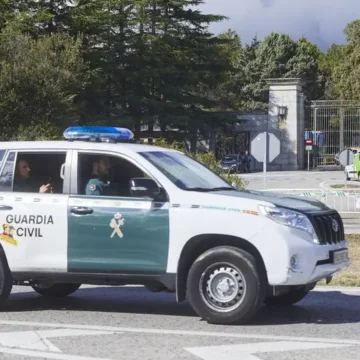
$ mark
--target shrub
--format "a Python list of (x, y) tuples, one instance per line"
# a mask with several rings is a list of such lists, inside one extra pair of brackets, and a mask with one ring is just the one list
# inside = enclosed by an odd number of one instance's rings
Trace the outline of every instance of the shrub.
[(20, 125), (17, 130), (12, 135), (8, 140), (13, 141), (30, 141), (51, 140), (58, 140), (62, 138), (62, 134), (63, 130), (58, 127), (53, 125), (46, 121), (45, 121), (32, 126), (28, 126)]
[[(212, 153), (188, 153), (187, 155), (191, 157), (195, 160), (199, 162), (224, 179), (224, 180), (238, 189), (245, 189), (247, 182), (235, 174), (231, 174), (228, 172), (220, 172), (219, 167), (220, 162), (216, 158)], [(169, 142), (165, 139), (161, 138), (154, 141), (154, 145), (166, 148), (173, 149), (184, 152), (184, 145), (177, 141)]]

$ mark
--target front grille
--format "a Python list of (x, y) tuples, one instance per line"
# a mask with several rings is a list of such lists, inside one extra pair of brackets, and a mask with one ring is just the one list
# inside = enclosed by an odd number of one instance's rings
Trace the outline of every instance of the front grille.
[[(344, 240), (345, 238), (343, 222), (340, 216), (337, 212), (327, 213), (329, 214), (319, 215), (312, 215), (310, 218), (316, 232), (319, 241), (321, 245), (334, 244), (338, 243)], [(338, 231), (333, 230), (333, 220), (336, 220), (338, 225)]]

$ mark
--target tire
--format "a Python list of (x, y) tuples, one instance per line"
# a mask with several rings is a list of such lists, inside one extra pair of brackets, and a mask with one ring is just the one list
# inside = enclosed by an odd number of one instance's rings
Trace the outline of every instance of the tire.
[(0, 249), (0, 309), (5, 305), (10, 295), (12, 290), (13, 282), (12, 276), (7, 263), (6, 257), (1, 248)]
[(59, 298), (68, 296), (75, 292), (80, 288), (81, 284), (65, 283), (59, 283), (44, 287), (46, 286), (32, 285), (32, 288), (39, 294), (45, 297), (54, 297)]
[[(255, 314), (264, 301), (266, 288), (265, 276), (261, 276), (258, 270), (255, 258), (250, 254), (243, 250), (234, 247), (222, 246), (208, 250), (197, 258), (190, 269), (187, 280), (187, 292), (190, 303), (196, 313), (203, 319), (209, 323), (229, 325), (234, 324), (246, 324)], [(219, 284), (226, 290), (228, 282), (222, 279), (228, 279), (234, 288), (233, 294), (227, 299), (221, 299)], [(218, 286), (215, 288), (216, 279)]]
[(309, 292), (309, 290), (305, 290), (305, 288), (298, 288), (300, 289), (295, 289), (291, 290), (288, 292), (279, 296), (275, 296), (266, 298), (264, 302), (265, 302), (266, 305), (271, 306), (291, 306), (299, 302), (306, 297)]

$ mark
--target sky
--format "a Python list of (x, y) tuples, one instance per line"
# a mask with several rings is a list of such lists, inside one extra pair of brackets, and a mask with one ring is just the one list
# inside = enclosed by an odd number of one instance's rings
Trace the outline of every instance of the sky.
[(216, 33), (228, 30), (230, 28), (237, 31), (243, 43), (249, 43), (254, 36), (257, 36), (259, 40), (273, 31), (278, 32), (287, 33), (295, 40), (304, 35), (310, 41), (317, 44), (324, 51), (333, 43), (342, 44), (346, 42), (345, 36), (343, 30), (347, 23), (360, 18), (360, 0), (240, 0), (204, 0), (204, 4), (200, 8), (203, 12), (208, 13), (224, 15), (230, 18), (220, 23), (213, 24), (210, 29)]

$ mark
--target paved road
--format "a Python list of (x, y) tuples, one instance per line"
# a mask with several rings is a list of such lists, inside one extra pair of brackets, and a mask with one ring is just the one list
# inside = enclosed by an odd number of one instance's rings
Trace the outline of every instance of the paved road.
[[(304, 171), (284, 171), (280, 172), (268, 172), (266, 176), (266, 188), (269, 189), (295, 188), (302, 189), (312, 189), (319, 188), (321, 183), (330, 181), (338, 183), (344, 182), (344, 175), (343, 171)], [(241, 177), (249, 181), (247, 188), (251, 189), (262, 190), (264, 189), (264, 178), (263, 173), (253, 173), (248, 174), (240, 174)]]
[(352, 360), (357, 358), (360, 350), (360, 291), (331, 289), (328, 293), (316, 288), (300, 304), (289, 309), (275, 310), (264, 307), (249, 326), (214, 326), (200, 320), (194, 313), (188, 303), (176, 304), (174, 294), (160, 293), (151, 293), (141, 287), (109, 288), (85, 287), (69, 298), (55, 301), (47, 301), (26, 288), (15, 288), (6, 311), (1, 313), (0, 324), (0, 358), (4, 360), (45, 359), (78, 360), (92, 359), (135, 360), (141, 359), (170, 360), (186, 359), (191, 360), (240, 360), (276, 360), (301, 359), (316, 360), (330, 358), (334, 360)]

